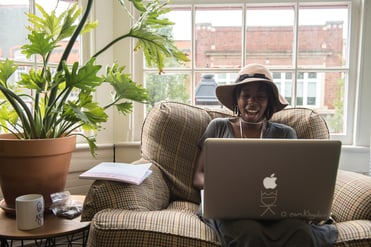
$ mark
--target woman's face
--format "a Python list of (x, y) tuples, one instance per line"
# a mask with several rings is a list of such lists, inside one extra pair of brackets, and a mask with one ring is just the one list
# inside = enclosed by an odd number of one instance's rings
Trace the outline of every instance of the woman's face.
[(265, 115), (264, 114), (267, 108), (268, 104), (268, 97), (266, 87), (263, 83), (257, 83), (251, 82), (253, 83), (249, 83), (241, 89), (240, 93), (237, 98), (237, 102), (240, 113), (243, 120), (248, 122), (252, 122), (256, 123), (264, 119)]

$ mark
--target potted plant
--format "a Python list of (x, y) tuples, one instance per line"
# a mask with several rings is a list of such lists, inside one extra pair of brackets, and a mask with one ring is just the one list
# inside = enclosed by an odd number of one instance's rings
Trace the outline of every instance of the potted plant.
[[(129, 1), (139, 13), (139, 17), (128, 32), (109, 43), (94, 55), (84, 64), (74, 63), (71, 67), (67, 65), (66, 61), (78, 36), (82, 33), (88, 32), (97, 26), (97, 22), (86, 22), (94, 0), (88, 0), (84, 13), (76, 4), (58, 16), (54, 11), (49, 14), (40, 6), (36, 6), (41, 13), (41, 17), (28, 13), (29, 27), (28, 43), (21, 47), (22, 53), (28, 57), (35, 56), (42, 62), (42, 67), (21, 74), (21, 79), (13, 84), (9, 80), (18, 67), (14, 62), (8, 59), (0, 62), (0, 130), (8, 133), (0, 135), (0, 181), (4, 198), (1, 207), (9, 211), (14, 210), (14, 200), (17, 195), (39, 192), (54, 181), (59, 184), (43, 192), (46, 202), (50, 203), (49, 194), (55, 192), (63, 190), (68, 172), (71, 154), (74, 149), (76, 135), (81, 136), (87, 140), (92, 154), (95, 155), (96, 147), (95, 134), (109, 118), (105, 112), (108, 107), (115, 107), (119, 112), (126, 114), (132, 111), (132, 101), (146, 103), (148, 96), (146, 89), (133, 81), (124, 71), (125, 67), (115, 63), (111, 66), (107, 66), (104, 73), (100, 74), (102, 66), (96, 63), (96, 57), (117, 42), (125, 38), (133, 38), (137, 41), (135, 49), (142, 49), (148, 64), (157, 66), (161, 74), (164, 66), (164, 59), (171, 58), (181, 62), (188, 61), (187, 56), (176, 48), (171, 38), (161, 33), (161, 28), (173, 25), (169, 20), (159, 17), (169, 11), (167, 2), (151, 1), (146, 5), (139, 0)], [(92, 95), (102, 83), (109, 83), (112, 87), (112, 102), (107, 105), (101, 105), (95, 101)], [(49, 63), (50, 56), (60, 41), (69, 39), (57, 68), (53, 71)], [(56, 160), (50, 161), (43, 157), (40, 161), (32, 161), (29, 156), (42, 156), (48, 157), (55, 156)], [(52, 170), (51, 174), (41, 175), (48, 167)], [(80, 128), (95, 133), (91, 135), (79, 131)], [(54, 146), (59, 141), (66, 144), (66, 147)], [(36, 150), (31, 149), (28, 145), (36, 143)], [(15, 148), (17, 142), (21, 142), (20, 150)], [(13, 188), (18, 182), (22, 189)], [(41, 166), (41, 161), (47, 161), (46, 166)], [(33, 94), (25, 94), (25, 90), (30, 90)], [(22, 158), (14, 158), (16, 154), (21, 154)], [(14, 181), (19, 176), (22, 182)], [(125, 5), (125, 0), (119, 0), (121, 4)], [(67, 158), (67, 162), (61, 162), (62, 158)], [(43, 154), (35, 154), (39, 150)], [(81, 14), (81, 19), (75, 24)], [(31, 169), (32, 164), (37, 166)], [(30, 187), (36, 184), (36, 188)]]

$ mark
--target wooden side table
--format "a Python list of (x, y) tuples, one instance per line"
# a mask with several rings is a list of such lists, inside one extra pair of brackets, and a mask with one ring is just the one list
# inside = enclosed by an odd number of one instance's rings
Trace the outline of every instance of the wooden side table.
[[(66, 237), (69, 246), (72, 246), (72, 241), (74, 240), (73, 235), (77, 233), (82, 233), (82, 245), (86, 247), (86, 243), (90, 222), (80, 222), (81, 218), (80, 216), (73, 219), (69, 219), (55, 216), (54, 214), (50, 213), (45, 216), (44, 223), (42, 227), (32, 230), (26, 231), (18, 230), (16, 226), (16, 217), (7, 215), (4, 211), (0, 210), (0, 235), (1, 247), (10, 246), (12, 245), (13, 241), (21, 241), (23, 247), (23, 242), (29, 240), (34, 240), (36, 246), (53, 246), (57, 245), (55, 241), (57, 237)], [(72, 200), (80, 201), (83, 203), (85, 196), (72, 195)]]

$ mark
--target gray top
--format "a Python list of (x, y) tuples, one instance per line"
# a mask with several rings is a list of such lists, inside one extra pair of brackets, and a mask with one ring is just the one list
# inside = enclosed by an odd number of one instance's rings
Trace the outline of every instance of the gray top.
[[(236, 138), (233, 133), (232, 127), (230, 122), (230, 118), (214, 118), (209, 124), (199, 142), (199, 147), (202, 148), (204, 141), (208, 138)], [(267, 121), (266, 129), (263, 134), (263, 138), (273, 138), (292, 139), (297, 139), (296, 131), (292, 127), (282, 124), (274, 122)]]

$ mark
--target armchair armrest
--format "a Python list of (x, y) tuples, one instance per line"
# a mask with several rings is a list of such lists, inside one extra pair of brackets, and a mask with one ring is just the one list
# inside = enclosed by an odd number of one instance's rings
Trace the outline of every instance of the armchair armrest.
[(332, 213), (335, 221), (340, 222), (355, 220), (371, 220), (371, 177), (353, 172), (339, 170), (337, 177), (333, 202), (332, 209)]
[(100, 211), (107, 208), (116, 209), (122, 209), (142, 211), (151, 210), (158, 210), (166, 208), (169, 203), (169, 190), (167, 185), (163, 178), (161, 171), (156, 165), (151, 165), (152, 174), (139, 185), (110, 181), (100, 180), (96, 180), (91, 186), (84, 202), (82, 215), (81, 216), (81, 221), (91, 221), (95, 214)]

